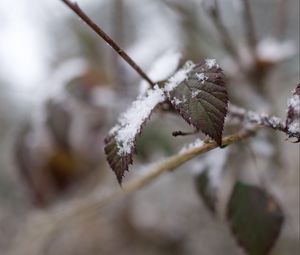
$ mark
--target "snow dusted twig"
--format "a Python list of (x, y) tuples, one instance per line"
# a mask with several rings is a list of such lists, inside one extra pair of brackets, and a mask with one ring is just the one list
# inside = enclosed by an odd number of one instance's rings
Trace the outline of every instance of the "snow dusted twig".
[[(247, 123), (251, 123), (274, 129), (285, 133), (290, 137), (294, 137), (298, 139), (300, 139), (300, 129), (298, 128), (291, 129), (290, 126), (287, 126), (286, 123), (279, 118), (274, 116), (270, 116), (266, 114), (263, 114), (257, 113), (253, 111), (249, 111), (243, 108), (238, 107), (233, 105), (229, 105), (228, 112), (229, 117), (238, 119), (242, 122)], [(299, 123), (299, 119), (295, 121)]]
[(77, 3), (74, 3), (68, 0), (60, 0), (64, 3), (75, 13), (90, 27), (93, 31), (109, 44), (126, 62), (144, 79), (152, 86), (150, 87), (154, 87), (154, 83), (146, 74), (119, 45), (107, 34), (97, 25), (93, 22), (85, 12), (79, 7)]

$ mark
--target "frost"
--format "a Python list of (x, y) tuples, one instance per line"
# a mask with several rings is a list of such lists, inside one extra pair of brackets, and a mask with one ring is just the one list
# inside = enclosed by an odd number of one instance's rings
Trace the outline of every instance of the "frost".
[(204, 75), (206, 74), (202, 73), (199, 73), (201, 74), (197, 73), (196, 76), (197, 80), (203, 84), (208, 78), (208, 77)]
[(188, 77), (188, 75), (195, 66), (195, 64), (191, 61), (187, 61), (183, 67), (179, 70), (167, 81), (165, 86), (164, 89), (167, 93), (172, 91), (173, 90), (182, 82)]
[(280, 42), (273, 38), (266, 38), (259, 42), (259, 43), (256, 50), (258, 55), (260, 59), (269, 61), (274, 62), (278, 62), (288, 58), (294, 55), (296, 51), (295, 46), (292, 42), (288, 41), (282, 42)]
[(114, 134), (117, 143), (119, 155), (127, 155), (131, 153), (134, 146), (135, 138), (140, 132), (141, 128), (143, 124), (150, 115), (152, 111), (157, 105), (165, 100), (165, 96), (163, 90), (162, 90), (156, 86), (152, 89), (148, 90), (147, 94), (138, 98), (137, 100), (133, 102), (131, 106), (126, 112), (122, 114), (117, 125), (111, 129), (110, 134)]
[[(158, 59), (153, 65), (148, 73), (149, 76), (152, 81), (156, 82), (160, 81), (165, 80), (175, 73), (176, 69), (178, 68), (181, 57), (180, 53), (173, 50), (170, 50), (159, 58)], [(140, 94), (144, 94), (149, 88), (149, 84), (145, 81), (140, 82)]]
[(213, 67), (217, 67), (218, 69), (219, 66), (216, 61), (216, 59), (205, 59), (205, 63), (208, 68), (208, 69), (212, 69)]
[(194, 148), (200, 147), (205, 143), (200, 139), (198, 138), (193, 142), (184, 146), (179, 152), (179, 154), (183, 154), (187, 151)]

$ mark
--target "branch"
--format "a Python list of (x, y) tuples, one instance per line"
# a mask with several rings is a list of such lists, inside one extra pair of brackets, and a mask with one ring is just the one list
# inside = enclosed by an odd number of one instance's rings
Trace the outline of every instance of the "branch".
[(213, 3), (209, 3), (206, 9), (212, 20), (219, 34), (220, 34), (221, 40), (223, 43), (224, 48), (228, 51), (237, 62), (239, 62), (239, 57), (238, 53), (236, 49), (237, 49), (231, 37), (229, 32), (225, 26), (221, 16), (218, 0), (213, 0)]
[[(72, 203), (68, 205), (63, 212), (58, 213), (51, 218), (51, 224), (57, 223), (56, 226), (59, 226), (69, 220), (74, 220), (76, 223), (79, 219), (83, 219), (99, 213), (99, 210), (115, 201), (143, 188), (144, 187), (150, 184), (160, 176), (166, 172), (173, 170), (190, 160), (209, 151), (219, 147), (215, 142), (210, 141), (199, 147), (195, 147), (187, 149), (176, 155), (172, 156), (157, 164), (153, 168), (149, 170), (147, 174), (124, 185), (122, 189), (118, 189), (114, 191), (106, 196), (99, 198), (99, 196), (90, 195), (84, 199)], [(254, 127), (254, 128), (243, 131), (223, 138), (222, 144), (225, 146), (247, 139), (253, 135), (259, 127)]]
[(291, 132), (288, 128), (285, 122), (284, 122), (279, 118), (275, 116), (270, 116), (266, 114), (260, 114), (252, 111), (248, 111), (242, 108), (233, 105), (229, 105), (228, 110), (228, 115), (232, 118), (236, 118), (240, 120), (242, 122), (251, 123), (262, 126), (274, 129), (282, 132), (291, 137), (297, 138), (299, 142), (300, 140), (300, 132), (297, 131)]
[(280, 40), (284, 40), (286, 35), (286, 31), (288, 26), (288, 14), (289, 0), (279, 0), (277, 5), (277, 11), (275, 23), (275, 33), (278, 39)]
[(77, 3), (74, 3), (68, 0), (60, 0), (64, 3), (76, 14), (90, 27), (93, 31), (109, 44), (126, 62), (144, 79), (152, 86), (150, 87), (154, 87), (154, 83), (146, 74), (132, 59), (117, 43), (98, 26), (91, 20), (85, 12), (81, 10)]
[(256, 56), (256, 46), (257, 42), (254, 24), (253, 16), (252, 14), (250, 5), (249, 0), (242, 0), (243, 5), (244, 5), (242, 9), (243, 9), (243, 15), (245, 30), (248, 41), (249, 46), (252, 53), (255, 58)]

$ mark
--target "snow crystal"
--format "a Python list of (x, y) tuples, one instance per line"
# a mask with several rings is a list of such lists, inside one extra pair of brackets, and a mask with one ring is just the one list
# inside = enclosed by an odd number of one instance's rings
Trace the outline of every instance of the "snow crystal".
[(267, 60), (272, 62), (276, 62), (281, 61), (290, 57), (294, 55), (296, 51), (295, 46), (292, 42), (288, 41), (284, 42), (280, 42), (273, 38), (266, 38), (259, 42), (256, 50), (258, 55), (260, 59)]
[(288, 131), (294, 134), (299, 133), (300, 133), (300, 125), (299, 118), (298, 120), (294, 120), (288, 127)]
[(277, 117), (273, 116), (269, 118), (269, 122), (273, 128), (275, 128), (281, 125), (281, 119)]
[(207, 75), (206, 77), (204, 73), (197, 73), (196, 76), (197, 80), (202, 83), (203, 83), (208, 79)]
[(130, 108), (124, 113), (120, 116), (119, 122), (110, 132), (110, 134), (115, 134), (115, 136), (118, 148), (118, 155), (130, 154), (133, 147), (134, 147), (134, 143), (136, 135), (141, 131), (141, 127), (144, 122), (150, 115), (155, 106), (165, 100), (165, 96), (163, 91), (157, 85), (152, 89), (148, 90), (147, 94), (138, 98), (137, 100), (133, 102)]
[[(153, 65), (148, 73), (149, 76), (151, 80), (155, 82), (164, 80), (168, 78), (175, 73), (175, 72), (178, 67), (181, 58), (181, 54), (180, 53), (173, 50), (169, 50), (171, 51), (168, 51), (163, 55), (159, 58), (157, 60)], [(143, 80), (140, 84), (140, 94), (144, 94), (149, 88), (149, 86), (148, 82), (144, 81)]]
[(173, 104), (178, 105), (182, 103), (183, 102), (179, 99), (175, 97), (174, 97), (172, 101)]
[(197, 91), (193, 91), (192, 94), (192, 98), (196, 97), (200, 92), (199, 90)]
[(254, 122), (258, 124), (262, 124), (262, 117), (261, 115), (257, 113), (252, 111), (248, 111), (247, 116), (247, 117), (250, 122)]
[(184, 66), (173, 75), (167, 82), (164, 89), (166, 92), (170, 92), (174, 89), (182, 82), (187, 78), (187, 76), (195, 66), (195, 64), (191, 61), (187, 61)]
[(200, 147), (205, 143), (200, 139), (198, 138), (193, 142), (184, 146), (179, 152), (179, 154), (182, 154), (189, 150), (195, 148)]
[(290, 97), (288, 101), (288, 107), (289, 109), (292, 108), (295, 114), (299, 116), (300, 116), (300, 96), (298, 95), (294, 95)]
[(219, 67), (216, 61), (216, 59), (205, 59), (205, 63), (208, 68), (211, 69), (214, 67), (218, 67), (217, 68)]

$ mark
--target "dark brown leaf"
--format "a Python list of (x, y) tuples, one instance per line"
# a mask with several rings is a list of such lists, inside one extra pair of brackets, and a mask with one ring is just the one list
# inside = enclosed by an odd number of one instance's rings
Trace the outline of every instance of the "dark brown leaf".
[(273, 197), (264, 190), (256, 186), (248, 185), (238, 181), (236, 183), (227, 207), (227, 217), (232, 231), (239, 244), (243, 247), (247, 254), (252, 255), (268, 255), (279, 235), (284, 218), (283, 212), (274, 197)]
[(197, 65), (187, 74), (187, 78), (170, 91), (168, 95), (169, 99), (174, 107), (178, 112), (186, 121), (197, 129), (208, 135), (221, 146), (224, 121), (227, 111), (228, 97), (225, 82), (225, 77), (220, 67), (212, 60), (208, 59)]

